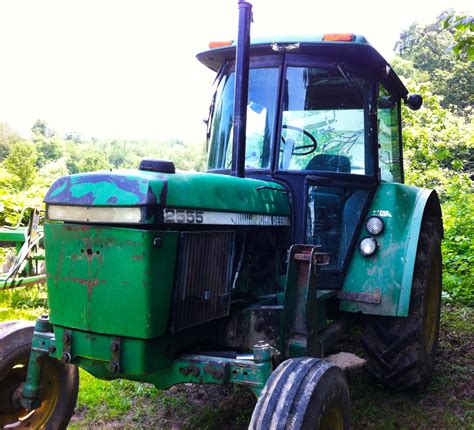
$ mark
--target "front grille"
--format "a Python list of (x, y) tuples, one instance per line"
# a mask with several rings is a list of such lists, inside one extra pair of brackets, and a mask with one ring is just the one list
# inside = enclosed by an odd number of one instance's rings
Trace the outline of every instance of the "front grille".
[(206, 322), (229, 314), (232, 268), (235, 236), (234, 232), (212, 231), (214, 232), (182, 232), (180, 236), (177, 274), (174, 295), (171, 324), (171, 331), (174, 332)]

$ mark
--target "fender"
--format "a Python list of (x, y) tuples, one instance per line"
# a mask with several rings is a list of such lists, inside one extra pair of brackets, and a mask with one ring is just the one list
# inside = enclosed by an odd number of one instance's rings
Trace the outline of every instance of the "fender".
[(384, 230), (381, 234), (375, 237), (378, 243), (378, 248), (376, 254), (366, 258), (359, 252), (358, 244), (362, 238), (370, 236), (364, 225), (361, 230), (357, 244), (347, 271), (343, 286), (338, 295), (341, 299), (340, 309), (349, 312), (361, 312), (365, 314), (396, 316), (407, 316), (409, 311), (410, 297), (418, 243), (423, 216), (428, 212), (441, 219), (441, 209), (436, 191), (393, 183), (382, 183), (377, 190), (366, 217), (376, 215), (383, 219), (385, 225)]

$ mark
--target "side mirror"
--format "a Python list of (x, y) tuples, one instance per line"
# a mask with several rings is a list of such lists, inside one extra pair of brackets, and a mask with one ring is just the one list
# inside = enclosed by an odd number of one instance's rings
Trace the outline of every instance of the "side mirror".
[(421, 95), (417, 94), (410, 94), (405, 100), (406, 105), (412, 110), (419, 110), (422, 105), (423, 100)]

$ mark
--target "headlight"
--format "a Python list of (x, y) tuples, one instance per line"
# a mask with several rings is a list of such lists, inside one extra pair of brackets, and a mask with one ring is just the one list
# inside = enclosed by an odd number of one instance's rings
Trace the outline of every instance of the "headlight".
[(75, 206), (51, 205), (47, 205), (47, 219), (71, 222), (94, 223), (113, 223), (134, 224), (142, 222), (142, 209), (138, 207), (97, 207)]
[(375, 254), (377, 250), (378, 245), (376, 240), (374, 238), (368, 237), (367, 238), (363, 238), (360, 242), (359, 247), (360, 251), (363, 256), (370, 256)]
[(378, 235), (383, 232), (384, 228), (384, 223), (382, 219), (376, 216), (373, 216), (369, 217), (366, 223), (366, 227), (369, 233), (375, 236)]

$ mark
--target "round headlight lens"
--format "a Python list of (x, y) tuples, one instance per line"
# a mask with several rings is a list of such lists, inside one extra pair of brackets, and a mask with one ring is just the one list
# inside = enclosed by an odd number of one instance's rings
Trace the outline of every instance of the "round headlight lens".
[(384, 224), (383, 220), (379, 217), (375, 216), (371, 216), (373, 217), (369, 217), (366, 223), (366, 227), (369, 233), (373, 235), (378, 235), (383, 232), (384, 228)]
[(369, 256), (374, 255), (377, 249), (377, 242), (374, 238), (368, 237), (363, 239), (362, 239), (359, 245), (360, 251), (363, 256)]

